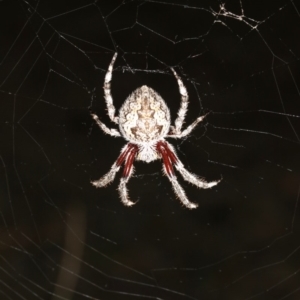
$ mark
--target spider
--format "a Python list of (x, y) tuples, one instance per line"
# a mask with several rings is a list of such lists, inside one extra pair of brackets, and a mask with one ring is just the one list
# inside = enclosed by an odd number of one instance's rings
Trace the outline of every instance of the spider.
[(106, 74), (104, 82), (104, 95), (110, 120), (119, 125), (119, 130), (108, 127), (100, 121), (97, 115), (91, 114), (96, 123), (105, 133), (115, 137), (122, 137), (128, 141), (108, 173), (98, 180), (90, 182), (97, 188), (104, 187), (113, 181), (122, 164), (124, 164), (123, 172), (118, 189), (122, 203), (126, 206), (131, 206), (136, 204), (129, 199), (126, 185), (133, 173), (133, 163), (135, 159), (149, 163), (158, 159), (162, 159), (163, 163), (163, 171), (170, 181), (173, 187), (175, 193), (183, 205), (190, 209), (197, 208), (197, 204), (189, 201), (183, 189), (179, 184), (174, 171), (174, 166), (184, 179), (200, 188), (207, 189), (219, 184), (220, 180), (208, 182), (194, 174), (187, 171), (182, 163), (177, 156), (173, 146), (166, 141), (165, 138), (182, 138), (188, 136), (198, 123), (202, 121), (206, 115), (199, 117), (190, 125), (185, 130), (181, 130), (187, 110), (188, 102), (188, 93), (181, 79), (173, 68), (171, 69), (177, 81), (181, 98), (181, 104), (178, 112), (178, 116), (175, 121), (175, 126), (171, 126), (170, 112), (165, 102), (159, 94), (151, 88), (145, 85), (136, 89), (125, 101), (119, 112), (119, 116), (116, 116), (115, 109), (111, 92), (111, 84), (113, 68), (117, 55), (115, 52)]

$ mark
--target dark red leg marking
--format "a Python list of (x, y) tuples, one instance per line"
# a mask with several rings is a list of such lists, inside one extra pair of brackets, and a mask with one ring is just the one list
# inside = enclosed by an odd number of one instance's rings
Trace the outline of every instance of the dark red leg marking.
[(123, 177), (128, 177), (131, 171), (133, 164), (133, 162), (138, 151), (138, 148), (135, 144), (131, 151), (126, 158), (126, 161), (124, 167), (123, 173)]
[(124, 161), (125, 161), (125, 163), (123, 173), (123, 177), (128, 177), (132, 168), (133, 162), (138, 151), (138, 146), (133, 144), (128, 144), (126, 148), (123, 151), (118, 158), (116, 164), (118, 165), (116, 166), (121, 166)]
[(124, 161), (129, 152), (130, 152), (131, 148), (131, 144), (127, 144), (126, 148), (123, 151), (119, 156), (116, 163), (118, 167), (119, 166), (124, 162)]
[(160, 141), (156, 144), (156, 148), (158, 152), (162, 155), (163, 162), (167, 173), (169, 176), (174, 175), (174, 173), (173, 164), (177, 162), (178, 160), (175, 154), (169, 147), (167, 143), (162, 141)]
[(128, 155), (129, 157), (132, 152), (134, 152), (136, 154), (138, 150), (138, 146), (133, 144), (128, 144), (125, 150), (123, 150), (123, 151), (118, 158), (116, 164), (117, 166), (121, 166), (124, 161), (128, 159)]

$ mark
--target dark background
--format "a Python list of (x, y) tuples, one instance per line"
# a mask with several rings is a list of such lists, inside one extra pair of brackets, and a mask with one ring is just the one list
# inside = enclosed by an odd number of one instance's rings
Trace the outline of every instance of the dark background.
[[(7, 299), (231, 299), (300, 299), (299, 187), (300, 183), (299, 139), (300, 127), (300, 86), (299, 65), (300, 7), (296, 1), (164, 1), (34, 1), (2, 0), (0, 4), (0, 123), (1, 133), (0, 166), (1, 201), (0, 216), (0, 299)], [(115, 51), (119, 53), (113, 75), (112, 92), (117, 110), (134, 89), (145, 84), (159, 92), (170, 108), (174, 121), (180, 102), (177, 83), (170, 71), (173, 66), (182, 78), (189, 92), (190, 102), (185, 125), (190, 124), (198, 116), (210, 112), (207, 118), (184, 140), (170, 140), (187, 169), (211, 181), (223, 177), (222, 183), (210, 190), (199, 190), (178, 177), (190, 200), (199, 204), (198, 210), (188, 211), (177, 199), (168, 180), (161, 172), (161, 160), (148, 164), (140, 162), (135, 163), (135, 175), (128, 184), (130, 196), (137, 204), (130, 208), (122, 206), (116, 190), (120, 176), (107, 188), (96, 189), (89, 183), (107, 173), (125, 143), (124, 139), (105, 136), (90, 117), (91, 110), (110, 127), (114, 127), (107, 116), (102, 87), (105, 73)]]

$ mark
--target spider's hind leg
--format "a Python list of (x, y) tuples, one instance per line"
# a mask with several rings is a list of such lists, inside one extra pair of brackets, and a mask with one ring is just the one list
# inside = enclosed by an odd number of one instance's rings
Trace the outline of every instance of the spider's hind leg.
[(174, 130), (177, 134), (181, 132), (181, 129), (187, 112), (188, 102), (188, 95), (187, 90), (183, 83), (183, 82), (180, 77), (175, 70), (176, 69), (171, 68), (172, 71), (176, 79), (178, 84), (179, 90), (181, 97), (181, 102), (179, 110), (177, 114), (178, 116), (175, 121), (175, 125)]
[(113, 99), (111, 93), (111, 84), (113, 69), (114, 64), (117, 57), (117, 53), (115, 53), (108, 68), (107, 72), (105, 76), (104, 85), (104, 97), (106, 102), (108, 113), (108, 115), (112, 122), (117, 123), (118, 125), (119, 119), (116, 115), (115, 117), (115, 112), (116, 110), (113, 103)]

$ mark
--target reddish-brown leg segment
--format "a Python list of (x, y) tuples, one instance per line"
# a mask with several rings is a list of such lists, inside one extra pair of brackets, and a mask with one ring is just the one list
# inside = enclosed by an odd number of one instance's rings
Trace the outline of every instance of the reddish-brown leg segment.
[(133, 144), (128, 143), (122, 150), (121, 153), (116, 161), (112, 166), (110, 171), (98, 180), (92, 182), (93, 185), (97, 187), (103, 187), (110, 183), (114, 180), (116, 174), (120, 168), (123, 163), (124, 163), (124, 167), (123, 176), (122, 178), (124, 178), (128, 180), (129, 177), (132, 172), (132, 167), (135, 156), (138, 150), (138, 146)]
[(125, 150), (120, 156), (117, 161), (117, 164), (120, 166), (125, 160), (124, 166), (123, 173), (118, 189), (121, 200), (123, 204), (127, 206), (131, 206), (135, 204), (135, 203), (129, 200), (128, 193), (126, 185), (132, 174), (133, 168), (133, 163), (136, 155), (138, 151), (138, 146), (134, 144), (128, 144), (126, 149)]
[[(197, 204), (193, 203), (188, 200), (184, 191), (179, 184), (175, 175), (174, 168), (181, 173), (182, 177), (187, 181), (201, 188), (208, 189), (218, 184), (220, 180), (217, 181), (207, 182), (203, 179), (185, 169), (183, 165), (177, 156), (173, 147), (167, 141), (162, 140), (157, 142), (156, 146), (156, 150), (163, 160), (163, 165), (164, 173), (166, 174), (170, 181), (176, 194), (183, 205), (190, 209), (196, 208)], [(121, 153), (116, 161), (112, 166), (110, 171), (98, 180), (91, 183), (97, 187), (101, 187), (105, 186), (113, 181), (117, 172), (124, 163), (124, 168), (118, 189), (122, 203), (127, 206), (133, 206), (135, 203), (129, 200), (126, 184), (130, 178), (133, 172), (133, 163), (139, 150), (139, 146), (129, 143), (122, 149)]]
[(156, 148), (157, 150), (161, 155), (162, 157), (165, 170), (168, 176), (170, 176), (174, 175), (174, 173), (173, 164), (177, 162), (177, 158), (174, 153), (170, 150), (166, 142), (160, 141), (156, 144)]
[(182, 203), (187, 207), (191, 209), (197, 207), (197, 205), (189, 201), (186, 196), (184, 191), (178, 182), (174, 172), (173, 166), (175, 166), (176, 170), (179, 171), (183, 178), (187, 181), (195, 185), (200, 188), (204, 189), (208, 189), (218, 184), (221, 181), (219, 180), (208, 182), (194, 174), (185, 169), (184, 166), (178, 158), (172, 146), (168, 142), (164, 141), (159, 141), (156, 146), (157, 151), (160, 153), (163, 160), (163, 164), (165, 173), (168, 177), (172, 184), (176, 194)]
[[(125, 160), (125, 167), (127, 164), (127, 169), (129, 166), (127, 163), (128, 159), (130, 158), (131, 163), (131, 165), (132, 165), (135, 155), (136, 154), (138, 150), (138, 146), (133, 144), (128, 143), (122, 151), (116, 162), (116, 165), (120, 167)], [(126, 176), (126, 173), (124, 168), (124, 171), (123, 176)], [(133, 155), (133, 158), (131, 158), (132, 157)]]
[(123, 177), (129, 177), (133, 167), (133, 163), (136, 155), (138, 151), (138, 146), (133, 144), (128, 144), (129, 151), (125, 158), (125, 161), (123, 173)]
[(159, 141), (156, 145), (157, 152), (161, 154), (163, 160), (163, 164), (165, 173), (169, 179), (172, 184), (174, 190), (179, 199), (187, 208), (192, 209), (197, 207), (197, 204), (193, 203), (188, 200), (184, 191), (178, 182), (174, 172), (173, 165), (178, 166), (176, 165), (180, 162), (176, 155), (174, 151), (168, 143), (164, 141)]

